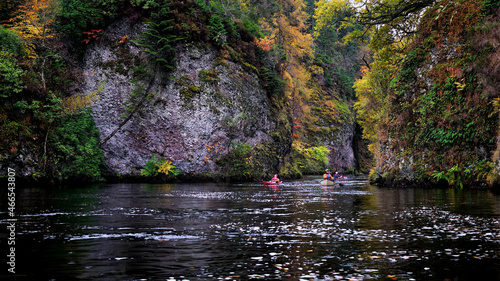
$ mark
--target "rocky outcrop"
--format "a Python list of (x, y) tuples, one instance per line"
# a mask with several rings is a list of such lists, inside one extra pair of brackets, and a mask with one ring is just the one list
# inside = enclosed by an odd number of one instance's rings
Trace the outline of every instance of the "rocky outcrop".
[[(382, 183), (407, 185), (412, 184), (425, 185), (429, 182), (443, 181), (458, 187), (470, 186), (475, 187), (490, 185), (499, 178), (494, 168), (497, 160), (495, 150), (495, 141), (498, 137), (498, 109), (491, 105), (496, 103), (498, 91), (491, 90), (498, 88), (498, 68), (491, 63), (498, 54), (498, 46), (490, 42), (497, 42), (498, 34), (486, 27), (498, 24), (498, 12), (490, 16), (491, 22), (486, 21), (472, 9), (453, 10), (457, 7), (448, 7), (450, 15), (460, 12), (466, 14), (476, 21), (469, 25), (449, 24), (443, 31), (435, 21), (434, 13), (442, 13), (433, 8), (423, 19), (418, 36), (415, 40), (409, 53), (401, 65), (397, 76), (393, 79), (386, 99), (388, 111), (378, 131), (379, 140), (375, 151), (377, 180)], [(450, 19), (439, 19), (452, 23), (453, 15)], [(478, 5), (471, 0), (470, 5)]]
[(330, 150), (328, 155), (329, 165), (330, 169), (339, 171), (344, 172), (349, 169), (354, 169), (356, 166), (356, 160), (354, 151), (353, 146), (355, 131), (355, 125), (346, 123), (337, 130), (335, 130), (332, 137), (324, 141), (325, 146)]
[[(126, 22), (119, 22), (109, 27), (101, 38), (87, 49), (84, 59), (84, 92), (96, 91), (101, 84), (100, 98), (92, 105), (94, 118), (103, 140), (117, 129), (130, 112), (126, 111), (127, 101), (135, 99), (130, 95), (138, 84), (150, 89), (151, 96), (143, 102), (137, 111), (102, 147), (108, 168), (112, 173), (137, 175), (149, 159), (154, 155), (171, 160), (181, 173), (199, 173), (204, 172), (217, 173), (217, 166), (213, 161), (218, 155), (227, 153), (230, 149), (231, 143), (240, 142), (254, 146), (260, 144), (277, 144), (271, 136), (276, 130), (277, 123), (273, 121), (270, 102), (256, 74), (243, 68), (240, 64), (217, 58), (217, 51), (209, 47), (202, 47), (191, 44), (181, 44), (177, 46), (176, 65), (175, 69), (169, 73), (162, 71), (134, 42), (144, 27), (143, 25), (130, 25)], [(154, 76), (135, 81), (139, 66), (145, 66)], [(271, 172), (279, 167), (277, 161), (269, 161), (274, 164), (264, 168)]]

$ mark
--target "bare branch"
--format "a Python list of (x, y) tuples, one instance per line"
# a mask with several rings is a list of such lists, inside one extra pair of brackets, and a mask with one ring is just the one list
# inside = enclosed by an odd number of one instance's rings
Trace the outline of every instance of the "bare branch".
[(388, 5), (381, 3), (376, 6), (372, 10), (368, 7), (365, 8), (365, 11), (358, 14), (357, 19), (358, 22), (363, 25), (372, 26), (392, 23), (395, 20), (399, 18), (405, 18), (409, 16), (413, 15), (419, 12), (427, 7), (431, 6), (438, 0), (430, 0), (410, 1), (401, 0), (397, 4), (393, 5)]

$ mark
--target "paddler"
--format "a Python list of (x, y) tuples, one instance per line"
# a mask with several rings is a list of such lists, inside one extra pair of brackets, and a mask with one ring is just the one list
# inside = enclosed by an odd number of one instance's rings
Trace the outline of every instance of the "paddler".
[(325, 174), (323, 176), (324, 179), (331, 180), (333, 181), (334, 179), (332, 175), (331, 174), (329, 169), (326, 169)]
[(279, 177), (278, 179), (277, 174), (275, 174), (273, 178), (272, 177), (271, 182), (277, 183), (278, 185), (279, 181)]

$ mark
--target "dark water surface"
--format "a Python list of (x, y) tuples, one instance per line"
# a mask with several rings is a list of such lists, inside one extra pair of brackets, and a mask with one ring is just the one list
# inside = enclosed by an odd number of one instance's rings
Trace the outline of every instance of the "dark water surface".
[[(266, 187), (255, 183), (230, 185), (208, 184), (106, 184), (75, 188), (65, 187), (55, 188), (19, 187), (16, 191), (16, 274), (9, 274), (5, 268), (0, 277), (16, 280), (247, 280), (251, 279), (276, 280), (500, 280), (500, 196), (486, 190), (426, 189), (393, 189), (370, 186), (364, 178), (351, 177), (340, 187), (321, 188), (318, 179), (311, 178), (285, 183), (278, 188)], [(2, 261), (6, 261), (8, 216), (6, 194), (0, 203)]]

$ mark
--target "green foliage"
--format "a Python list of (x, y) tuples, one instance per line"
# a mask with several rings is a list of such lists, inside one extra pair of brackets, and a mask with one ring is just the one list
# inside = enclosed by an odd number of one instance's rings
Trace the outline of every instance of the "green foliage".
[(160, 158), (156, 155), (152, 155), (154, 156), (149, 160), (146, 163), (143, 170), (141, 170), (141, 174), (144, 176), (149, 177), (155, 177), (159, 175), (159, 173), (162, 173), (168, 176), (176, 177), (179, 173), (178, 169), (176, 169), (175, 165), (172, 165), (172, 162), (168, 160)]
[(475, 165), (474, 170), (474, 176), (475, 174), (477, 180), (489, 184), (490, 186), (499, 182), (500, 178), (500, 176), (497, 172), (495, 168), (495, 163), (487, 160), (481, 160)]
[(257, 168), (258, 164), (255, 160), (255, 152), (253, 147), (249, 144), (241, 142), (233, 142), (231, 144), (232, 150), (228, 153), (217, 159), (215, 163), (223, 169), (224, 176), (238, 180), (249, 179), (256, 176), (260, 176), (260, 169)]
[(496, 9), (498, 9), (500, 6), (500, 1), (496, 0), (484, 0), (482, 1), (483, 3), (482, 8), (481, 8), (483, 12), (483, 15), (486, 16), (494, 13)]
[(243, 23), (246, 29), (253, 35), (258, 38), (263, 37), (260, 26), (257, 21), (250, 19), (252, 18), (246, 17), (243, 19)]
[(25, 87), (21, 79), (25, 72), (21, 69), (17, 63), (17, 59), (13, 57), (11, 53), (4, 51), (0, 51), (0, 98), (8, 98), (12, 96), (21, 92)]
[(490, 161), (486, 160), (475, 160), (473, 164), (468, 163), (467, 167), (463, 167), (457, 164), (446, 170), (441, 171), (437, 170), (432, 172), (432, 177), (437, 181), (444, 180), (451, 186), (461, 189), (466, 186), (476, 186), (479, 184), (491, 184), (497, 181), (499, 176), (495, 171), (494, 163)]
[(142, 33), (139, 40), (137, 40), (138, 45), (144, 48), (144, 51), (152, 55), (159, 64), (166, 70), (172, 70), (175, 66), (175, 44), (180, 38), (173, 32), (174, 26), (174, 21), (172, 18), (172, 13), (167, 3), (164, 3), (157, 12), (152, 12), (151, 17), (151, 21), (149, 21), (147, 30)]
[(60, 3), (60, 13), (58, 17), (58, 29), (68, 37), (73, 43), (75, 47), (79, 46), (83, 47), (82, 42), (85, 38), (84, 32), (89, 31), (93, 28), (100, 28), (114, 16), (115, 16), (117, 7), (113, 5), (106, 5), (105, 1), (67, 0), (62, 0)]
[[(20, 37), (13, 32), (6, 28), (2, 25), (0, 25), (0, 51), (4, 51), (15, 55), (21, 55), (25, 53), (25, 48), (21, 39)], [(5, 55), (1, 55), (0, 58), (4, 56)]]
[(467, 168), (464, 169), (458, 166), (458, 164), (445, 171), (434, 171), (432, 175), (438, 181), (443, 179), (445, 180), (451, 185), (461, 189), (463, 188), (467, 178), (469, 178), (471, 173), (471, 170)]
[(301, 173), (317, 173), (325, 170), (328, 166), (328, 160), (327, 155), (331, 151), (324, 146), (310, 147), (303, 143), (297, 141), (292, 143), (292, 156), (298, 168)]
[(210, 32), (209, 37), (213, 40), (214, 40), (217, 45), (221, 46), (225, 44), (227, 40), (227, 32), (220, 16), (216, 14), (215, 14), (210, 17), (209, 24), (209, 28)]
[(20, 146), (23, 145), (27, 146), (28, 141), (33, 135), (33, 128), (30, 126), (31, 124), (25, 120), (11, 119), (3, 112), (0, 116), (0, 126), (2, 133), (0, 136), (0, 149), (5, 151), (15, 149)]
[[(469, 96), (465, 87), (467, 83), (462, 85), (458, 79), (453, 77), (448, 77), (440, 84), (434, 84), (430, 90), (425, 94), (419, 96), (416, 103), (406, 104), (402, 104), (405, 108), (399, 109), (407, 112), (411, 109), (412, 117), (405, 126), (405, 133), (401, 136), (408, 141), (415, 150), (419, 150), (423, 147), (432, 147), (438, 149), (446, 149), (458, 143), (462, 143), (462, 148), (471, 147), (479, 143), (487, 144), (493, 143), (495, 134), (495, 128), (489, 125), (495, 120), (488, 117), (491, 113), (491, 109), (487, 104), (487, 97), (479, 95)], [(407, 82), (404, 82), (402, 89), (406, 88)], [(467, 77), (471, 78), (476, 74), (472, 73)], [(475, 82), (470, 81), (471, 84)]]
[[(428, 8), (420, 20), (416, 36), (407, 37), (403, 34), (393, 32), (396, 25), (409, 24), (413, 21), (402, 22), (398, 20), (395, 24), (381, 25), (371, 35), (370, 48), (374, 53), (374, 59), (369, 68), (363, 69), (363, 78), (356, 81), (355, 86), (358, 99), (355, 105), (360, 123), (364, 130), (364, 136), (373, 142), (372, 149), (381, 168), (381, 173), (397, 168), (393, 163), (385, 164), (389, 157), (397, 156), (397, 161), (408, 160), (412, 164), (407, 166), (422, 180), (432, 174), (435, 180), (445, 180), (454, 186), (460, 187), (491, 179), (491, 172), (476, 172), (477, 162), (492, 158), (490, 152), (494, 150), (498, 121), (491, 106), (491, 98), (485, 91), (490, 85), (480, 76), (487, 64), (480, 65), (480, 61), (488, 61), (485, 54), (491, 51), (478, 46), (472, 40), (478, 40), (477, 30), (482, 28), (479, 15), (481, 4), (477, 1), (461, 0), (457, 1), (437, 1), (438, 4)], [(478, 179), (478, 174), (490, 174), (484, 178)]]
[(141, 170), (141, 174), (144, 176), (151, 177), (156, 176), (158, 175), (158, 171), (159, 165), (158, 166), (159, 159), (157, 155), (155, 155), (148, 161), (147, 161), (145, 165), (143, 170)]
[(342, 96), (348, 99), (354, 99), (355, 97), (353, 86), (355, 79), (359, 74), (360, 64), (354, 61), (360, 51), (361, 45), (356, 42), (350, 42), (343, 44), (338, 43), (342, 37), (346, 35), (349, 30), (353, 30), (353, 28), (337, 28), (337, 26), (326, 27), (318, 31), (318, 35), (315, 41), (315, 64), (323, 68), (325, 77), (325, 86), (330, 87), (335, 86), (336, 90), (341, 92)]
[(160, 5), (159, 1), (155, 0), (130, 0), (130, 2), (133, 6), (140, 7), (147, 10), (153, 8), (158, 7), (159, 3)]
[(324, 146), (321, 146), (317, 147), (312, 147), (311, 149), (313, 150), (315, 158), (316, 159), (325, 167), (328, 165), (328, 160), (327, 156), (330, 151), (329, 149), (328, 149)]
[(53, 93), (48, 95), (45, 99), (39, 100), (34, 99), (30, 101), (25, 100), (21, 100), (16, 103), (15, 106), (22, 114), (27, 113), (42, 122), (47, 123), (51, 123), (57, 120), (61, 115), (62, 111), (61, 102), (62, 104), (62, 99)]
[(70, 179), (77, 180), (75, 179), (96, 181), (101, 180), (104, 163), (104, 158), (101, 150), (98, 146), (100, 140), (99, 136), (99, 132), (96, 126), (90, 109), (86, 109), (79, 113), (68, 115), (63, 117), (57, 122), (53, 133), (49, 137), (49, 142), (52, 149), (52, 155), (48, 158), (52, 165), (49, 174), (56, 177), (65, 180)]
[(259, 72), (260, 74), (261, 79), (263, 79), (265, 83), (265, 88), (268, 95), (269, 96), (279, 96), (283, 94), (284, 85), (284, 81), (280, 79), (277, 73), (273, 71), (271, 71), (267, 68), (266, 67), (262, 67)]

